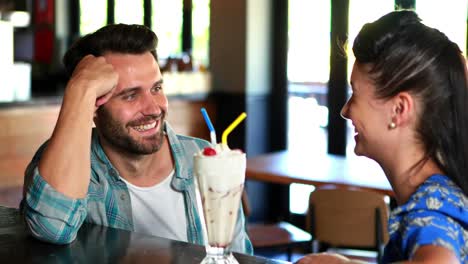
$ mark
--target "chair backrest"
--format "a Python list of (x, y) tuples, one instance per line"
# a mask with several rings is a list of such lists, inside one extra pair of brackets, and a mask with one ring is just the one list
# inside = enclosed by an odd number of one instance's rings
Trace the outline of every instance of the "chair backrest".
[(318, 188), (310, 194), (309, 205), (309, 211), (307, 215), (307, 224), (314, 239), (338, 247), (374, 248), (379, 251), (383, 244), (387, 243), (388, 237), (387, 227), (388, 215), (388, 206), (385, 200), (385, 195), (378, 193), (360, 189), (338, 188)]

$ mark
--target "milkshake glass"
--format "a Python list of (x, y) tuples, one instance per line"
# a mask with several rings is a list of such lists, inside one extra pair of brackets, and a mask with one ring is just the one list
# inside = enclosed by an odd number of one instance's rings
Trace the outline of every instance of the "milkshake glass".
[(238, 263), (230, 251), (230, 247), (237, 219), (238, 212), (245, 179), (246, 155), (239, 150), (231, 150), (225, 145), (217, 144), (215, 148), (205, 148), (203, 152), (197, 153), (194, 157), (194, 171), (201, 197), (208, 239), (208, 243), (206, 246), (207, 255), (201, 263), (205, 264), (212, 263)]

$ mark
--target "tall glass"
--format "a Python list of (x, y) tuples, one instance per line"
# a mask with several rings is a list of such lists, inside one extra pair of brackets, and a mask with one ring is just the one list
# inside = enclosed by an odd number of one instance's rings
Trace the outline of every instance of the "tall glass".
[(212, 263), (238, 263), (232, 254), (230, 248), (236, 223), (242, 193), (245, 179), (246, 158), (245, 154), (237, 150), (229, 150), (219, 151), (214, 155), (197, 154), (194, 158), (194, 167), (195, 175), (198, 181), (198, 186), (201, 196), (206, 228), (208, 237), (208, 243), (206, 246), (206, 256), (201, 263), (205, 264)]

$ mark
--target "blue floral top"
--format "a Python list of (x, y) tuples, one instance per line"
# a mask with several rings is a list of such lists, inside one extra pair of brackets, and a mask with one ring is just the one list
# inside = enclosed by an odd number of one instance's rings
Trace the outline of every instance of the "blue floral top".
[(383, 263), (388, 263), (411, 259), (418, 248), (424, 245), (438, 245), (452, 250), (456, 255), (461, 263), (468, 263), (468, 198), (457, 185), (454, 184), (448, 177), (441, 175), (433, 175), (424, 182), (410, 198), (407, 203), (396, 208), (391, 213), (389, 223), (389, 231), (390, 239), (385, 249), (383, 259)]

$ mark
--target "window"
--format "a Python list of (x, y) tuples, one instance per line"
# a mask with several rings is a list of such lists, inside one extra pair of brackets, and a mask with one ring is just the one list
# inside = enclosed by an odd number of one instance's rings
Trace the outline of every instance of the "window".
[(289, 2), (289, 20), (288, 31), (289, 39), (288, 62), (288, 80), (291, 82), (317, 82), (324, 83), (328, 82), (329, 75), (330, 47), (330, 1), (291, 0)]
[[(181, 57), (182, 53), (182, 42), (183, 14), (184, 0), (173, 0), (169, 1), (161, 0), (151, 0), (151, 27), (158, 37), (158, 54), (163, 63), (167, 57)], [(210, 0), (192, 0), (192, 29), (192, 45), (191, 49), (193, 61), (195, 68), (202, 66), (207, 69), (209, 62), (209, 38), (210, 16)], [(108, 8), (109, 0), (80, 0), (80, 35), (91, 33), (106, 25), (108, 21)], [(137, 24), (143, 24), (145, 12), (144, 7), (144, 0), (114, 0), (114, 23)]]
[(210, 15), (210, 0), (193, 0), (192, 19), (192, 30), (193, 42), (192, 55), (195, 68), (200, 67), (205, 68), (209, 65), (209, 37)]
[[(307, 155), (314, 153), (325, 153), (327, 140), (326, 129), (328, 118), (328, 109), (326, 105), (326, 94), (330, 68), (330, 32), (331, 10), (330, 1), (289, 0), (288, 29), (289, 44), (288, 51), (288, 67), (287, 71), (289, 96), (288, 123), (288, 149), (294, 151), (307, 151)], [(304, 214), (308, 206), (308, 196), (315, 186), (299, 184), (290, 184), (290, 213)]]
[(107, 0), (80, 0), (80, 34), (83, 35), (91, 33), (104, 26), (107, 22)]
[(424, 24), (431, 27), (436, 28), (445, 34), (446, 34), (449, 39), (458, 44), (459, 48), (463, 51), (466, 58), (466, 38), (467, 26), (466, 22), (467, 16), (468, 0), (462, 0), (442, 2), (435, 0), (416, 1), (416, 11)]
[(159, 40), (158, 45), (158, 54), (160, 58), (167, 58), (170, 56), (179, 55), (182, 50), (182, 36), (183, 0), (176, 0), (166, 1), (156, 0), (152, 2), (152, 28), (157, 35)]
[(115, 23), (136, 24), (143, 24), (143, 10), (144, 6), (143, 4), (143, 0), (115, 0)]
[[(289, 44), (288, 51), (288, 67), (287, 71), (289, 99), (288, 120), (288, 149), (295, 150), (312, 149), (324, 153), (326, 149), (326, 137), (325, 130), (328, 120), (328, 109), (326, 105), (326, 96), (330, 67), (330, 19), (331, 11), (330, 1), (289, 0), (288, 29)], [(316, 139), (324, 137), (324, 141)]]
[[(307, 151), (307, 155), (314, 153), (324, 154), (327, 150), (327, 133), (328, 109), (326, 101), (330, 66), (330, 20), (331, 6), (329, 1), (289, 0), (289, 40), (288, 63), (289, 97), (288, 122), (288, 149), (294, 151)], [(354, 38), (365, 23), (373, 21), (385, 14), (394, 10), (394, 0), (350, 0), (349, 13), (348, 55), (349, 75), (354, 61), (351, 49)], [(313, 190), (313, 186), (296, 185), (290, 186), (290, 209), (291, 213), (303, 214), (308, 206), (308, 195)], [(356, 164), (365, 167), (370, 165), (369, 158), (357, 157)], [(348, 129), (350, 137), (348, 141), (347, 151), (353, 153), (354, 143), (352, 136), (352, 131)]]

